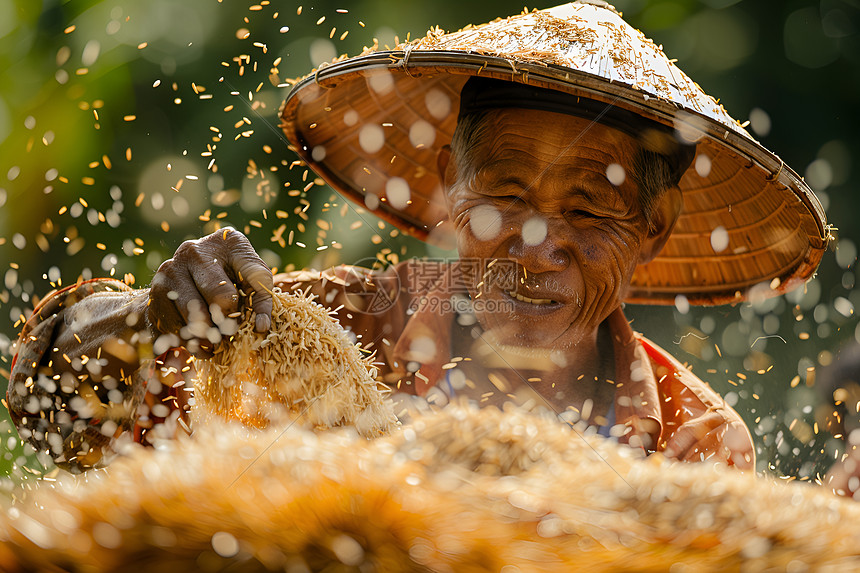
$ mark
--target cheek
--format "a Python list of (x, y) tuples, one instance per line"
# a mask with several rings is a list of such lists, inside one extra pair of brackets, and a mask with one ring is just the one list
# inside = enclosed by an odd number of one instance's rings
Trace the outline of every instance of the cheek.
[(641, 238), (635, 231), (623, 227), (604, 230), (596, 230), (582, 242), (582, 246), (580, 250), (583, 266), (595, 272), (590, 274), (592, 279), (605, 281), (617, 277), (619, 273), (629, 277), (638, 260), (641, 242)]
[(462, 211), (459, 215), (456, 228), (458, 249), (460, 256), (494, 256), (511, 237), (516, 231), (517, 225), (515, 220), (499, 206), (489, 203), (474, 203)]
[(599, 262), (600, 258), (600, 254), (601, 250), (594, 244), (590, 242), (582, 251), (584, 256), (586, 260), (592, 264)]
[(492, 257), (499, 244), (498, 236), (490, 240), (482, 237), (478, 237), (472, 230), (471, 226), (468, 222), (457, 228), (457, 250), (460, 258), (487, 258)]
[(468, 228), (457, 228), (457, 250), (460, 257), (465, 258), (475, 256), (476, 252), (476, 240), (473, 235), (469, 232)]

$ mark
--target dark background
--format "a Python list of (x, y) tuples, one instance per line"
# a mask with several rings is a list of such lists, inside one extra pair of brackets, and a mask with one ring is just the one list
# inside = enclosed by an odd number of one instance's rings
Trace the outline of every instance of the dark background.
[[(355, 54), (378, 37), (382, 45), (423, 34), (432, 24), (450, 30), (521, 12), (523, 4), (502, 0), (491, 2), (344, 0), (296, 4), (205, 0), (99, 1), (0, 1), (0, 369), (8, 370), (17, 321), (54, 285), (111, 273), (145, 287), (157, 267), (181, 242), (229, 224), (244, 230), (269, 264), (280, 269), (356, 261), (377, 251), (380, 235), (407, 254), (423, 255), (425, 246), (401, 237), (390, 239), (390, 225), (366, 226), (328, 188), (314, 187), (307, 207), (302, 191), (315, 177), (297, 165), (277, 127), (277, 110), (289, 88), (276, 86), (341, 53)], [(635, 327), (688, 363), (734, 405), (753, 430), (759, 452), (759, 470), (811, 480), (841, 454), (840, 443), (823, 430), (826, 407), (817, 393), (816, 374), (859, 336), (853, 309), (860, 304), (855, 267), (858, 236), (857, 159), (860, 155), (860, 0), (796, 0), (778, 3), (729, 0), (618, 0), (615, 5), (632, 25), (641, 29), (738, 120), (751, 120), (749, 131), (807, 179), (820, 198), (840, 238), (807, 288), (761, 304), (691, 309), (627, 307)], [(22, 448), (7, 419), (0, 417), (0, 471), (21, 479), (21, 466), (40, 467)]]

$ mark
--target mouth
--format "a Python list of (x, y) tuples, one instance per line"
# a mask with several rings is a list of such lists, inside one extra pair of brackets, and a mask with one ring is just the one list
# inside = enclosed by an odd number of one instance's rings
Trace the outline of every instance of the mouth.
[(557, 304), (557, 301), (547, 298), (531, 298), (518, 293), (512, 290), (513, 291), (505, 291), (510, 297), (522, 302), (535, 305), (542, 306)]

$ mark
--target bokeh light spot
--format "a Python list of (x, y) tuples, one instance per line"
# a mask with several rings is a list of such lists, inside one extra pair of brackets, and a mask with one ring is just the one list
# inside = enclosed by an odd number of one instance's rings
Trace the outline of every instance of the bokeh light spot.
[(772, 125), (769, 114), (761, 108), (756, 107), (751, 110), (749, 115), (750, 127), (757, 136), (761, 137), (765, 137), (770, 133)]
[(321, 38), (317, 38), (312, 41), (309, 48), (309, 56), (313, 67), (319, 67), (322, 63), (329, 62), (337, 56), (337, 51), (334, 43), (327, 39)]
[(214, 533), (211, 539), (211, 543), (214, 550), (218, 555), (224, 558), (229, 558), (235, 556), (239, 550), (239, 543), (233, 535), (227, 532), (220, 531), (215, 533)]
[(409, 356), (411, 360), (421, 363), (427, 363), (432, 361), (436, 358), (437, 352), (437, 347), (435, 341), (431, 338), (427, 336), (420, 336), (412, 340), (410, 344)]
[(624, 168), (620, 164), (616, 163), (612, 163), (607, 166), (606, 170), (606, 174), (607, 178), (612, 185), (616, 186), (620, 186), (625, 180), (626, 176)]
[(837, 264), (842, 268), (845, 269), (849, 268), (856, 260), (857, 254), (857, 249), (854, 242), (847, 238), (840, 238), (836, 248), (835, 256)]
[(82, 65), (86, 67), (92, 66), (97, 60), (101, 50), (101, 44), (96, 40), (90, 40), (84, 47), (81, 58)]
[(704, 154), (700, 154), (696, 156), (694, 167), (698, 175), (703, 178), (707, 178), (711, 172), (712, 164), (711, 158)]
[(677, 311), (682, 314), (687, 314), (690, 309), (690, 304), (686, 296), (682, 294), (677, 294), (674, 300), (674, 304)]
[(718, 253), (723, 251), (728, 247), (729, 241), (729, 236), (727, 230), (722, 226), (717, 226), (711, 233), (710, 238), (710, 242), (714, 252)]
[(427, 148), (431, 147), (435, 141), (436, 135), (436, 130), (433, 125), (423, 120), (418, 120), (410, 126), (409, 135), (410, 143), (416, 148), (420, 147)]
[(378, 196), (372, 193), (367, 193), (364, 197), (364, 202), (366, 207), (371, 211), (376, 210), (379, 206), (380, 201)]
[(432, 117), (438, 120), (443, 120), (451, 113), (451, 99), (445, 93), (438, 89), (435, 88), (428, 91), (425, 96), (425, 104)]
[(810, 163), (807, 167), (805, 173), (805, 181), (815, 190), (819, 190), (823, 191), (829, 187), (833, 179), (833, 175), (831, 167), (827, 160), (819, 158)]
[(495, 207), (488, 205), (478, 205), (470, 210), (470, 227), (473, 234), (478, 240), (487, 241), (494, 239), (499, 233), (501, 229), (501, 215)]
[(406, 180), (400, 177), (391, 177), (386, 184), (386, 194), (388, 202), (393, 208), (401, 210), (406, 208), (411, 196), (410, 188)]
[(355, 110), (349, 109), (344, 113), (343, 120), (344, 124), (351, 127), (357, 123), (359, 119), (359, 114)]
[(380, 95), (384, 95), (390, 92), (394, 86), (394, 80), (392, 74), (389, 72), (385, 71), (380, 73), (379, 72), (369, 76), (367, 80), (369, 85), (373, 91)]
[(382, 127), (374, 124), (369, 124), (362, 127), (359, 132), (359, 144), (363, 151), (369, 154), (375, 154), (382, 148), (385, 142), (385, 135)]
[(526, 245), (531, 246), (538, 245), (544, 241), (548, 232), (547, 224), (544, 218), (537, 216), (535, 216), (526, 221), (523, 225), (522, 232), (523, 241)]

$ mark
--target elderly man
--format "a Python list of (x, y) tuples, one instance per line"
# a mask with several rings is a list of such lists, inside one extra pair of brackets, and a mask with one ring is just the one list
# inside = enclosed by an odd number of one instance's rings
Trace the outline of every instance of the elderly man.
[[(25, 325), (7, 397), (22, 436), (72, 470), (94, 465), (114, 438), (133, 429), (138, 440), (156, 422), (181, 416), (181, 350), (206, 357), (231, 330), (244, 291), (260, 333), (270, 329), (272, 288), (309, 288), (366, 347), (377, 351), (382, 378), (397, 390), (439, 400), (461, 395), (496, 406), (508, 400), (537, 400), (562, 416), (636, 447), (686, 461), (714, 460), (743, 468), (755, 468), (752, 438), (739, 416), (712, 390), (673, 357), (631, 329), (621, 310), (623, 301), (672, 302), (679, 293), (692, 303), (741, 301), (748, 291), (776, 295), (812, 274), (825, 246), (823, 215), (814, 196), (797, 176), (754, 141), (655, 47), (630, 28), (609, 6), (585, 2), (519, 16), (444, 36), (437, 32), (393, 52), (373, 52), (323, 68), (293, 88), (283, 110), (284, 129), (299, 154), (333, 186), (408, 233), (440, 243), (453, 236), (460, 260), (448, 263), (412, 259), (379, 272), (348, 266), (273, 276), (243, 235), (229, 228), (184, 244), (158, 269), (150, 289), (132, 290), (113, 280), (79, 284), (49, 296)], [(153, 368), (141, 359), (148, 347), (169, 368)]]

